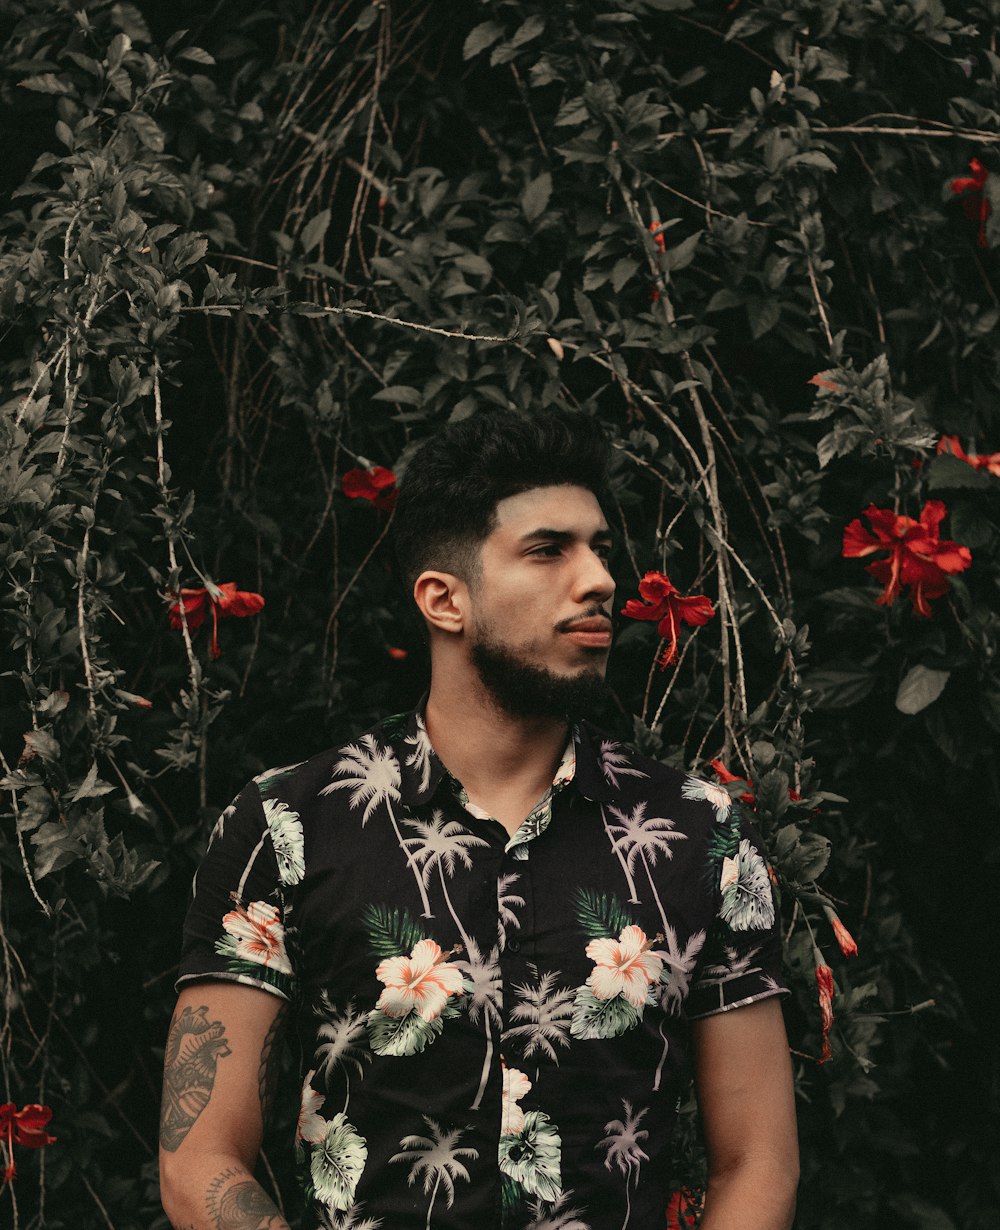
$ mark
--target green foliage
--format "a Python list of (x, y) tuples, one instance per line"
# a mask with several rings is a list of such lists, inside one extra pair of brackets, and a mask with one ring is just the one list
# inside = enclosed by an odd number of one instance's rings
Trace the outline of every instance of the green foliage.
[[(489, 406), (538, 415), (565, 406), (599, 417), (615, 445), (616, 568), (623, 603), (647, 569), (665, 570), (683, 594), (708, 593), (717, 617), (682, 639), (678, 665), (659, 671), (651, 624), (622, 628), (612, 680), (621, 708), (606, 718), (650, 752), (700, 772), (716, 756), (749, 783), (782, 892), (804, 1164), (799, 1226), (988, 1227), (996, 1209), (996, 1057), (986, 1038), (983, 954), (968, 937), (989, 933), (998, 826), (1000, 477), (933, 448), (950, 433), (972, 454), (1000, 450), (996, 251), (1000, 238), (1000, 119), (991, 7), (931, 2), (713, 5), (695, 0), (601, 0), (593, 5), (486, 0), (467, 5), (216, 5), (181, 29), (160, 5), (18, 1), (5, 6), (0, 73), (8, 204), (0, 220), (0, 559), (2, 570), (0, 937), (7, 990), (0, 1039), (5, 1100), (51, 1103), (58, 1145), (19, 1161), (20, 1179), (0, 1195), (24, 1227), (162, 1227), (153, 1177), (157, 1075), (188, 883), (219, 808), (251, 774), (297, 759), (417, 700), (425, 677), (422, 645), (381, 550), (391, 515), (341, 492), (343, 472), (380, 463), (402, 475), (415, 447), (441, 424)], [(915, 518), (929, 498), (947, 504), (946, 537), (971, 548), (972, 562), (920, 618), (904, 596), (885, 606), (861, 559), (841, 558), (842, 530), (870, 504)], [(209, 655), (210, 630), (167, 623), (177, 592), (232, 581), (267, 598), (264, 612), (220, 627), (221, 658)], [(813, 969), (820, 958), (835, 969), (833, 1060), (823, 1065)], [(986, 166), (988, 214), (949, 186), (975, 156)], [(417, 924), (385, 916), (380, 954), (411, 950)], [(829, 911), (843, 915), (861, 949), (850, 963), (836, 955)], [(591, 902), (595, 934), (618, 934), (624, 914)], [(675, 1179), (698, 1184), (700, 1149), (684, 1146)]]
[(597, 893), (592, 890), (579, 889), (577, 896), (577, 917), (582, 932), (591, 938), (617, 938), (625, 927), (632, 925), (634, 921), (623, 904), (616, 897)]
[(361, 921), (368, 934), (370, 946), (375, 955), (383, 959), (400, 956), (409, 956), (416, 944), (427, 938), (417, 923), (406, 910), (385, 905), (381, 906), (373, 904), (366, 908)]

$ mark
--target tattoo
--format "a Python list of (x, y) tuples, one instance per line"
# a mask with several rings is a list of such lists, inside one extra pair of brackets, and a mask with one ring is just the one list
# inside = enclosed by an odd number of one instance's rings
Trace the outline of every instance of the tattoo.
[(208, 1022), (206, 1005), (193, 1010), (189, 1005), (172, 1021), (166, 1045), (160, 1127), (160, 1143), (165, 1150), (172, 1152), (177, 1150), (210, 1099), (214, 1085), (218, 1060), (231, 1054), (222, 1021)]
[(284, 1021), (285, 1009), (281, 1008), (276, 1016), (262, 1044), (260, 1065), (258, 1075), (258, 1084), (262, 1121), (266, 1123), (273, 1105), (280, 1071), (281, 1052), (275, 1050), (275, 1043)]
[[(286, 1230), (287, 1224), (279, 1210), (257, 1182), (250, 1178), (245, 1171), (238, 1168), (230, 1168), (218, 1175), (210, 1184), (207, 1197), (207, 1210), (213, 1221), (214, 1230)], [(243, 1176), (242, 1181), (228, 1182), (238, 1176)]]

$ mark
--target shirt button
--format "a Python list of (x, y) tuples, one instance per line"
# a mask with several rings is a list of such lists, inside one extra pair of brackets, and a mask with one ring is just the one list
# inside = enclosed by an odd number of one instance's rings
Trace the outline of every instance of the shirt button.
[(507, 951), (515, 954), (520, 951), (520, 942), (515, 937), (507, 941), (506, 948)]

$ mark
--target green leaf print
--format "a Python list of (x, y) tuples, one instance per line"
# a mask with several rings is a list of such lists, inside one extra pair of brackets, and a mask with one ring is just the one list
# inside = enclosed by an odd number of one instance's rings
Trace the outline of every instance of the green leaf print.
[(573, 1019), (570, 1030), (572, 1036), (581, 1039), (607, 1039), (619, 1036), (637, 1025), (641, 1018), (641, 1013), (621, 995), (605, 1000), (598, 999), (586, 984), (576, 991)]
[(372, 950), (379, 958), (388, 958), (410, 954), (417, 943), (427, 938), (419, 925), (407, 910), (388, 906), (371, 904), (362, 913), (362, 922), (369, 934), (369, 939)]
[(561, 1193), (561, 1140), (557, 1128), (543, 1111), (533, 1111), (526, 1115), (523, 1129), (518, 1134), (501, 1136), (499, 1147), (499, 1164), (501, 1172), (518, 1183), (528, 1193), (549, 1201), (557, 1200)]
[(258, 787), (262, 800), (268, 799), (271, 791), (300, 766), (302, 762), (294, 764), (271, 768), (256, 776), (253, 780)]
[(393, 742), (402, 738), (410, 715), (404, 712), (392, 715), (383, 719), (380, 723), (380, 730), (386, 741)]
[(624, 928), (635, 922), (624, 905), (613, 895), (600, 894), (593, 890), (579, 889), (577, 895), (577, 915), (579, 926), (589, 938), (602, 938), (619, 935)]
[(709, 858), (716, 862), (720, 862), (725, 858), (734, 856), (739, 848), (741, 837), (741, 812), (739, 804), (734, 804), (728, 822), (713, 829), (708, 845)]
[(375, 1008), (368, 1015), (367, 1028), (372, 1050), (376, 1055), (400, 1057), (414, 1055), (423, 1051), (443, 1031), (443, 1015), (428, 1022), (416, 1012), (410, 1012), (401, 1017), (391, 1017)]
[(341, 1211), (347, 1210), (353, 1203), (356, 1189), (367, 1160), (367, 1144), (343, 1113), (338, 1113), (329, 1124), (323, 1138), (313, 1146), (310, 1159), (311, 1175), (316, 1197), (331, 1209)]
[(525, 1198), (525, 1192), (521, 1185), (506, 1174), (501, 1173), (501, 1223), (507, 1225), (520, 1208)]

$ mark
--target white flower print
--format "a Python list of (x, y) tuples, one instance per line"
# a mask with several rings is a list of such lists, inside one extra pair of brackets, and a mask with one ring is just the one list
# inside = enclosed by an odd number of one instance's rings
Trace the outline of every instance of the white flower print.
[(301, 1093), (300, 1109), (296, 1129), (296, 1140), (315, 1144), (325, 1135), (328, 1125), (318, 1112), (324, 1101), (323, 1095), (311, 1086), (311, 1081), (315, 1074), (315, 1069), (308, 1072), (305, 1078)]
[(515, 1068), (508, 1068), (504, 1066), (503, 1071), (501, 1129), (501, 1135), (516, 1135), (524, 1129), (525, 1121), (525, 1113), (517, 1103), (531, 1090), (532, 1083), (523, 1072)]
[(345, 1211), (353, 1205), (356, 1189), (367, 1160), (367, 1143), (347, 1120), (343, 1113), (338, 1113), (329, 1124), (323, 1137), (312, 1148), (310, 1167), (316, 1197), (332, 1210)]
[(224, 916), (222, 922), (224, 929), (232, 939), (225, 949), (226, 954), (238, 959), (265, 966), (288, 975), (293, 973), (285, 948), (284, 933), (278, 909), (264, 902), (252, 902), (247, 908), (237, 904), (235, 909)]
[(721, 823), (727, 818), (732, 806), (732, 798), (722, 785), (703, 781), (689, 774), (682, 788), (683, 797), (690, 800), (695, 800), (708, 802), (715, 808), (717, 821)]
[(609, 1000), (621, 994), (634, 1008), (640, 1009), (647, 1002), (650, 986), (659, 981), (663, 965), (662, 958), (650, 951), (655, 941), (648, 940), (643, 930), (634, 924), (624, 927), (618, 939), (605, 938), (592, 940), (586, 948), (586, 955), (595, 962), (595, 968), (587, 982), (596, 999)]
[(375, 1007), (388, 1017), (399, 1018), (414, 1010), (426, 1022), (434, 1021), (445, 1008), (451, 996), (461, 994), (463, 989), (463, 974), (458, 968), (445, 964), (451, 953), (444, 953), (436, 942), (424, 939), (415, 945), (410, 956), (393, 957), (382, 961), (375, 970), (376, 976), (385, 986)]
[(720, 916), (735, 931), (769, 928), (773, 924), (775, 915), (767, 865), (748, 839), (744, 838), (740, 841), (734, 876), (731, 859), (724, 860), (722, 897)]
[(263, 801), (263, 809), (277, 860), (280, 883), (289, 887), (300, 882), (305, 874), (303, 828), (298, 814), (281, 801), (268, 799)]

